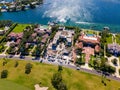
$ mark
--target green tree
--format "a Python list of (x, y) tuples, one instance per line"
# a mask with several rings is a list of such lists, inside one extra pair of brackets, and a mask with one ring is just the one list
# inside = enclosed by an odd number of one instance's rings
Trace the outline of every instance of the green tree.
[(56, 72), (58, 73), (53, 74), (53, 76), (51, 80), (51, 82), (54, 87), (54, 88), (58, 90), (59, 85), (62, 81), (62, 76), (60, 72)]
[(82, 54), (80, 57), (81, 58), (77, 58), (75, 63), (77, 64), (75, 65), (81, 65), (85, 64), (85, 62), (82, 58)]
[(112, 62), (114, 65), (117, 65), (117, 59), (113, 59)]
[(3, 62), (3, 66), (4, 66), (8, 63), (7, 62), (5, 59)]
[(60, 82), (58, 86), (58, 89), (56, 90), (67, 90), (67, 87), (65, 83), (61, 82)]
[(27, 63), (25, 67), (25, 72), (26, 74), (30, 74), (32, 68), (32, 64), (31, 63)]
[(14, 67), (17, 67), (19, 65), (18, 61), (16, 61)]
[(62, 66), (60, 65), (58, 65), (58, 72), (63, 70)]
[(7, 70), (3, 70), (1, 73), (1, 78), (7, 78), (8, 75), (8, 71)]
[(119, 76), (120, 74), (120, 68), (119, 70)]

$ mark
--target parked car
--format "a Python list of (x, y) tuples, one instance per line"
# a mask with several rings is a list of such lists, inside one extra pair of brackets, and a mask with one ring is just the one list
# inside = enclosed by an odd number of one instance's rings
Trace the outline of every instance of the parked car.
[(76, 70), (80, 70), (80, 67), (76, 67)]

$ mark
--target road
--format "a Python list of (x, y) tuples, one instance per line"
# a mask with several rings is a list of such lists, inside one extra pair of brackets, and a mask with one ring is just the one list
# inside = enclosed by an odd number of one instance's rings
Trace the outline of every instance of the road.
[[(32, 58), (33, 57), (27, 56), (23, 59), (20, 59), (19, 56), (14, 56), (6, 55), (8, 56), (4, 55), (0, 55), (0, 58), (12, 58), (10, 59), (14, 58), (12, 59), (25, 60), (31, 60), (34, 62), (40, 62), (40, 59), (36, 60), (32, 60)], [(71, 69), (75, 69), (76, 71), (76, 66), (68, 64), (68, 65), (63, 64), (65, 65), (54, 62), (56, 63), (53, 62), (50, 62), (46, 60), (42, 60), (42, 63), (50, 64), (57, 65), (63, 65), (61, 66), (66, 67)], [(100, 72), (95, 71), (97, 70), (90, 70), (82, 68), (80, 68), (80, 71), (88, 73), (95, 75), (102, 76), (102, 73)], [(118, 81), (120, 82), (120, 78), (115, 77), (111, 75), (107, 76), (106, 77), (106, 78)]]

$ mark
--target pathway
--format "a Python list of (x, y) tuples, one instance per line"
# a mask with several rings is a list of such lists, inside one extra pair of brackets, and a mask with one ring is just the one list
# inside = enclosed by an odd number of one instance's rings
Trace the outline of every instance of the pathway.
[(12, 42), (7, 42), (5, 46), (7, 46), (7, 47), (2, 54), (5, 55), (6, 52), (9, 48), (11, 43), (14, 43)]
[[(109, 58), (108, 59), (108, 63), (112, 66), (116, 68), (115, 76), (119, 77), (120, 78), (119, 72), (120, 66), (119, 58), (114, 56), (113, 56)], [(112, 62), (113, 59), (117, 59), (117, 66), (115, 66)]]
[(34, 45), (33, 49), (30, 51), (30, 55), (32, 55), (33, 50), (34, 51), (37, 46), (38, 45)]

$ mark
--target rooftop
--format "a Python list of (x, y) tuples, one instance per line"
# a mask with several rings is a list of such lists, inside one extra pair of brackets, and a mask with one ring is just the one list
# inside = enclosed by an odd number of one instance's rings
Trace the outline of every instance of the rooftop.
[(79, 40), (87, 43), (99, 44), (100, 42), (100, 38), (95, 35), (82, 34), (79, 38)]

